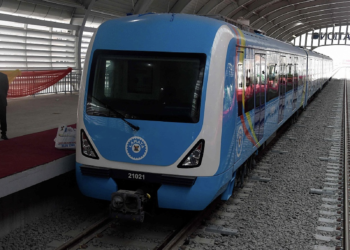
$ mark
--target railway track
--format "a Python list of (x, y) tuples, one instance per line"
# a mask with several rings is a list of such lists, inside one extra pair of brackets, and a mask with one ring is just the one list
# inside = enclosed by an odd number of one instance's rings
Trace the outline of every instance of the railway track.
[[(235, 201), (239, 200), (252, 190), (253, 183), (257, 181), (268, 182), (270, 178), (258, 177), (256, 174), (256, 168), (253, 166), (248, 169), (244, 179), (244, 188), (235, 188), (234, 194), (228, 202), (221, 201), (219, 197), (204, 210), (199, 212), (191, 212), (179, 211), (183, 220), (181, 223), (174, 224), (167, 228), (167, 232), (159, 233), (155, 232), (153, 236), (152, 233), (146, 230), (136, 230), (140, 227), (147, 228), (147, 223), (157, 223), (157, 219), (146, 221), (142, 224), (129, 223), (127, 231), (127, 234), (122, 233), (125, 229), (126, 224), (109, 218), (107, 215), (85, 229), (70, 240), (56, 249), (57, 250), (80, 249), (92, 249), (94, 250), (103, 249), (102, 245), (105, 244), (113, 245), (119, 248), (128, 247), (134, 247), (138, 249), (152, 249), (156, 250), (185, 249), (187, 244), (192, 241), (206, 244), (206, 241), (201, 238), (193, 239), (192, 234), (199, 229), (207, 232), (211, 232), (224, 235), (236, 235), (238, 230), (226, 228), (215, 222), (215, 217), (220, 217), (215, 215), (220, 207), (232, 208), (237, 207)], [(282, 127), (280, 131), (267, 147), (261, 152), (257, 158), (258, 161), (263, 158), (265, 153), (270, 150), (273, 145), (278, 141), (291, 124), (291, 122)], [(167, 215), (161, 217), (159, 220), (164, 221), (170, 220), (174, 215), (175, 211), (171, 210)], [(146, 239), (153, 238), (152, 242), (139, 241), (134, 239)], [(220, 213), (220, 215), (227, 216), (234, 215), (234, 213)], [(160, 227), (164, 226), (161, 222)], [(265, 172), (262, 168), (259, 170)], [(207, 223), (210, 219), (211, 223)]]
[[(125, 224), (111, 220), (106, 217), (87, 228), (78, 235), (57, 249), (61, 250), (66, 249), (91, 249), (95, 250), (105, 248), (107, 244), (116, 246), (124, 249), (125, 247), (141, 249), (187, 249), (186, 245), (194, 240), (191, 235), (196, 235), (196, 231), (208, 229), (206, 222), (220, 207), (224, 206), (226, 211), (219, 215), (223, 217), (233, 215), (236, 204), (232, 201), (245, 193), (244, 189), (252, 189), (249, 184), (243, 188), (235, 191), (235, 196), (225, 203), (218, 200), (214, 202), (204, 211), (197, 213), (189, 213), (182, 212), (178, 214), (174, 215), (175, 211), (168, 211), (159, 218), (150, 218), (149, 215), (143, 224)], [(348, 238), (348, 226), (344, 224), (342, 228), (347, 230), (336, 230), (343, 232), (343, 236), (339, 239), (343, 239), (343, 245), (333, 249), (350, 249), (345, 245), (349, 243)], [(277, 136), (265, 150), (275, 151), (272, 147), (279, 141), (280, 135)], [(265, 172), (265, 168), (269, 168), (268, 164), (260, 163), (261, 166), (254, 170), (256, 175), (256, 171)], [(217, 230), (219, 234), (236, 234), (238, 231), (231, 230), (221, 231)], [(148, 231), (150, 223), (154, 228), (154, 223), (158, 223), (159, 231)], [(347, 189), (345, 186), (343, 200), (348, 202)], [(249, 183), (252, 179), (254, 182), (254, 172), (245, 180)], [(348, 210), (344, 204), (342, 215), (348, 214)], [(264, 157), (265, 152), (259, 152), (258, 160)], [(292, 135), (285, 139), (291, 141), (295, 140)], [(346, 178), (350, 175), (344, 171), (342, 176)], [(340, 160), (339, 165), (342, 165), (342, 161), (346, 163), (348, 159)], [(348, 155), (344, 153), (339, 154), (345, 157)], [(343, 141), (347, 142), (349, 140), (344, 137)], [(329, 248), (314, 248), (317, 249), (331, 249)], [(346, 217), (343, 222), (349, 221)], [(282, 150), (277, 154), (283, 154)], [(341, 104), (339, 99), (339, 109)], [(167, 225), (163, 224), (168, 221)], [(343, 111), (344, 114), (348, 111)], [(337, 195), (341, 194), (338, 191)], [(336, 182), (338, 183), (338, 177)]]
[[(145, 229), (137, 230), (141, 227), (148, 224), (147, 219), (144, 224), (130, 223), (132, 230), (128, 232), (134, 235), (132, 237), (124, 235), (120, 237), (122, 235), (116, 236), (118, 232), (125, 231), (125, 223), (110, 219), (107, 215), (88, 227), (63, 245), (59, 246), (56, 250), (80, 249), (101, 249), (97, 246), (102, 246), (97, 242), (106, 243), (120, 247), (135, 247), (139, 249), (150, 249), (159, 250), (178, 249), (188, 241), (191, 233), (199, 227), (202, 221), (206, 219), (221, 202), (220, 199), (216, 199), (213, 203), (204, 210), (200, 212), (180, 212), (181, 214), (185, 214), (184, 219), (181, 223), (174, 224), (172, 228), (168, 228), (167, 233), (160, 233), (154, 232), (154, 235)], [(164, 217), (161, 216), (161, 221), (170, 220), (170, 217), (177, 212), (172, 211)], [(138, 241), (134, 238), (139, 238), (148, 239), (153, 238), (153, 242)], [(152, 219), (149, 223), (158, 223)]]
[(342, 246), (337, 249), (348, 250), (350, 249), (349, 234), (349, 229), (350, 231), (349, 224), (349, 189), (350, 185), (349, 180), (350, 182), (349, 169), (349, 154), (350, 146), (349, 135), (350, 129), (349, 131), (350, 124), (349, 126), (350, 121), (349, 110), (349, 103), (348, 98), (350, 89), (348, 83), (346, 75), (346, 71), (345, 70), (344, 91), (344, 100), (343, 123), (343, 160), (343, 165), (344, 169), (343, 176), (343, 186), (344, 184), (343, 191), (343, 213), (342, 223), (343, 221), (342, 230)]

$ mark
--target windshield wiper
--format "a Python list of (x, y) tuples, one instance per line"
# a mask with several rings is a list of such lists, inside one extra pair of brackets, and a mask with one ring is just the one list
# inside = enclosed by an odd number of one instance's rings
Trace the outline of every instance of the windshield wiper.
[(101, 101), (95, 97), (92, 96), (92, 98), (93, 98), (99, 102), (103, 106), (110, 111), (112, 111), (120, 117), (118, 118), (120, 118), (128, 125), (134, 130), (138, 131), (141, 128), (138, 126), (136, 126), (126, 120), (123, 114), (119, 112), (113, 108), (109, 106), (105, 103)]

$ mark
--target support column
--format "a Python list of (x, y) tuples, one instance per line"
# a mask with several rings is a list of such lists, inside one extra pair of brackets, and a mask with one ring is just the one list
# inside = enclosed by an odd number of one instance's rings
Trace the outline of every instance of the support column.
[(89, 4), (85, 8), (85, 13), (83, 21), (76, 35), (78, 36), (77, 42), (76, 47), (75, 45), (77, 51), (76, 52), (77, 59), (76, 62), (78, 64), (76, 68), (80, 71), (81, 71), (81, 46), (82, 38), (84, 30), (85, 25), (88, 17), (90, 13), (90, 11), (92, 7), (95, 2), (95, 0), (91, 0)]

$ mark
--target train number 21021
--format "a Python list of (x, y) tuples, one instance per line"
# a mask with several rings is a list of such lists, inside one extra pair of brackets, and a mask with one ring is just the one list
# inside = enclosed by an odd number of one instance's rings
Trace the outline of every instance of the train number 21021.
[(128, 179), (134, 179), (141, 180), (145, 180), (145, 175), (143, 174), (132, 173), (128, 173)]

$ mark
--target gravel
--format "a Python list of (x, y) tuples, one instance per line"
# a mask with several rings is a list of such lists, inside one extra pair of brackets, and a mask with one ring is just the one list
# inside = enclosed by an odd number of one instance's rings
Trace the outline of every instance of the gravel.
[[(254, 174), (272, 179), (268, 183), (249, 180), (245, 187), (239, 191), (219, 208), (218, 211), (233, 213), (235, 216), (229, 216), (213, 214), (211, 222), (207, 221), (204, 226), (221, 223), (224, 228), (237, 229), (239, 234), (228, 236), (206, 232), (200, 228), (192, 235), (190, 243), (185, 249), (213, 249), (217, 250), (228, 249), (311, 249), (319, 243), (315, 238), (316, 228), (319, 224), (318, 219), (323, 195), (309, 194), (310, 188), (323, 189), (327, 163), (318, 158), (323, 156), (327, 157), (333, 142), (324, 140), (331, 137), (334, 129), (325, 127), (329, 125), (334, 125), (334, 120), (326, 118), (334, 116), (333, 106), (339, 96), (340, 80), (332, 80), (325, 88), (300, 116), (297, 123), (291, 126), (285, 134), (275, 144), (272, 149), (276, 151), (280, 150), (289, 152), (283, 154), (276, 152), (269, 151), (257, 165), (257, 169), (266, 171), (266, 173), (256, 170)], [(101, 212), (109, 205), (105, 202), (87, 198), (82, 195), (75, 189), (60, 209), (8, 234), (0, 239), (0, 250), (43, 249), (54, 249), (54, 242), (63, 242), (71, 238), (64, 233), (81, 227), (96, 219)], [(144, 224), (139, 230), (151, 232), (167, 232), (171, 231), (172, 226), (167, 227), (162, 224), (165, 220), (161, 216), (152, 223), (152, 219), (148, 218), (149, 222)], [(88, 245), (110, 249), (116, 249), (114, 245), (103, 243), (96, 239)], [(159, 242), (159, 239), (147, 239), (131, 234), (130, 239), (148, 242)], [(106, 234), (114, 237), (118, 235), (118, 230), (112, 230)], [(178, 222), (180, 221), (178, 212), (174, 212), (173, 219)], [(247, 197), (243, 197), (244, 192), (250, 195)], [(203, 241), (203, 239), (210, 239), (213, 241)], [(119, 249), (135, 249), (123, 247)], [(296, 139), (289, 140), (288, 136)], [(133, 230), (137, 230), (137, 226)]]
[[(238, 192), (218, 210), (235, 213), (235, 218), (222, 218), (213, 213), (212, 218), (225, 220), (224, 228), (238, 229), (238, 235), (230, 236), (208, 233), (202, 230), (197, 230), (193, 236), (216, 240), (214, 245), (203, 244), (192, 241), (186, 249), (227, 249), (229, 245), (231, 249), (314, 249), (314, 245), (321, 244), (315, 239), (316, 227), (321, 225), (318, 222), (323, 195), (309, 194), (310, 188), (322, 189), (324, 186), (327, 163), (318, 158), (323, 156), (328, 157), (328, 152), (332, 146), (332, 142), (323, 140), (331, 137), (334, 129), (325, 127), (334, 124), (334, 119), (327, 119), (334, 116), (333, 106), (335, 102), (339, 101), (340, 91), (343, 81), (334, 79), (322, 90), (318, 96), (301, 115), (296, 124), (292, 125), (287, 131), (275, 144), (272, 148), (275, 152), (269, 151), (257, 165), (257, 169), (262, 166), (267, 173), (260, 172), (255, 174), (272, 179), (269, 183), (247, 181), (254, 184), (248, 187), (253, 189), (248, 198), (239, 199), (237, 193), (244, 193), (244, 188)], [(289, 151), (283, 154), (275, 151)], [(287, 137), (297, 138), (292, 141)], [(231, 208), (231, 205), (236, 205), (240, 208), (235, 207)], [(335, 245), (336, 241), (328, 244)]]
[(108, 205), (106, 202), (88, 198), (83, 196), (77, 188), (78, 187), (73, 187), (65, 202), (61, 204), (60, 208), (44, 216), (38, 218), (31, 223), (29, 223), (24, 226), (13, 231), (0, 239), (0, 250), (25, 250), (54, 249), (54, 247), (50, 247), (50, 243), (53, 246), (56, 241), (58, 246), (72, 237), (63, 234), (69, 231), (75, 229), (81, 225), (87, 225), (89, 221), (96, 221), (100, 215), (100, 214)]

